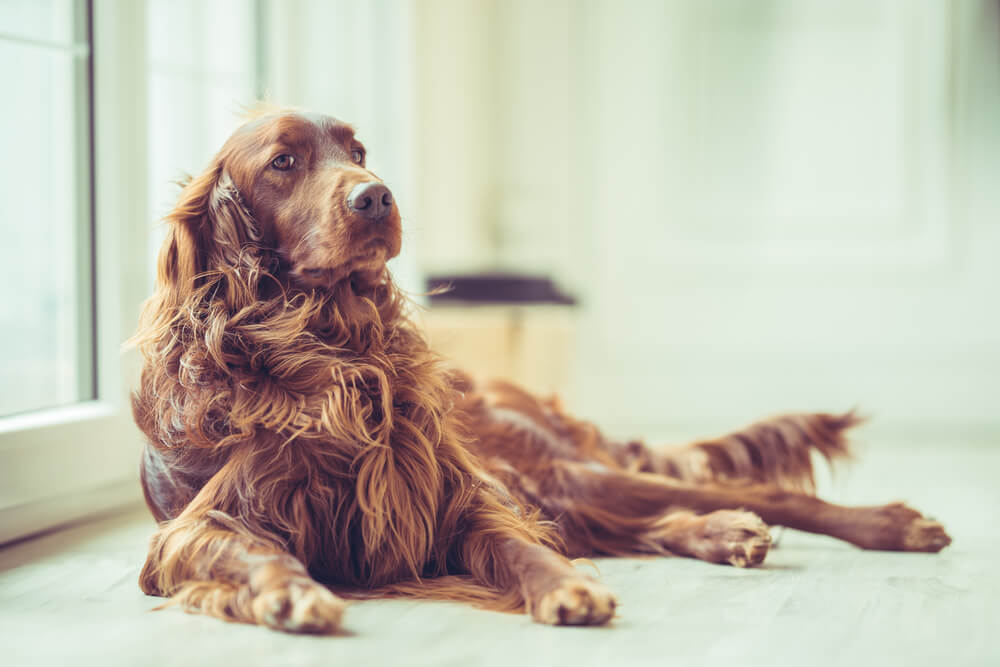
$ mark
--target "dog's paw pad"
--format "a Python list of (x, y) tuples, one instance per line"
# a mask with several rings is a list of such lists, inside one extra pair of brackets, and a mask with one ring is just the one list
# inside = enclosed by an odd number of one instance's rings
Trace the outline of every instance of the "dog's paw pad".
[(533, 617), (537, 622), (555, 625), (600, 625), (606, 623), (613, 617), (617, 603), (613, 595), (603, 586), (589, 579), (581, 578), (571, 578), (563, 581), (555, 588), (544, 594), (533, 606)]

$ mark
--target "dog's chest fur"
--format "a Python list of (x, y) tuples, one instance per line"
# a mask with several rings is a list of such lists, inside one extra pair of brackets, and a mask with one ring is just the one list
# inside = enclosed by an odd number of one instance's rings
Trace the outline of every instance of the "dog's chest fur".
[[(377, 585), (428, 574), (428, 568), (444, 566), (448, 556), (440, 550), (455, 527), (441, 528), (447, 508), (462, 480), (453, 461), (441, 459), (451, 448), (441, 441), (449, 436), (439, 428), (446, 418), (426, 406), (403, 405), (394, 408), (389, 416), (392, 426), (379, 436), (386, 415), (381, 415), (377, 423), (370, 426), (368, 437), (345, 441), (302, 439), (289, 447), (287, 466), (294, 473), (279, 502), (268, 501), (267, 506), (288, 514), (271, 519), (290, 527), (301, 526), (300, 516), (308, 516), (312, 534), (288, 534), (287, 540), (300, 549), (301, 556), (316, 576), (330, 582), (354, 585)], [(376, 396), (372, 401), (380, 404), (384, 397)]]
[[(170, 506), (160, 508), (164, 518), (175, 516), (200, 491), (200, 485), (174, 489), (172, 471), (190, 468), (199, 471), (198, 482), (220, 486), (206, 502), (246, 524), (252, 531), (276, 536), (322, 580), (353, 585), (374, 585), (446, 570), (450, 549), (460, 529), (461, 504), (469, 502), (469, 463), (451, 411), (457, 393), (420, 334), (388, 307), (364, 325), (342, 328), (334, 310), (320, 318), (322, 326), (299, 317), (287, 337), (273, 335), (284, 321), (229, 323), (218, 340), (221, 352), (213, 355), (212, 330), (191, 333), (190, 345), (171, 347), (164, 357), (169, 372), (157, 374), (158, 384), (147, 382), (135, 398), (137, 421), (148, 436), (162, 466), (149, 466), (148, 487), (169, 492), (157, 495), (170, 499)], [(215, 360), (224, 357), (229, 365), (223, 369)]]
[(299, 435), (291, 440), (276, 432), (271, 446), (255, 453), (247, 463), (251, 471), (267, 470), (266, 479), (258, 479), (251, 486), (252, 507), (242, 508), (268, 522), (317, 577), (332, 583), (371, 586), (446, 571), (453, 538), (460, 532), (457, 505), (468, 502), (469, 477), (464, 462), (465, 453), (451, 414), (455, 393), (424, 344), (406, 330), (394, 334), (387, 343), (366, 354), (330, 359), (329, 380), (299, 401), (292, 425)]

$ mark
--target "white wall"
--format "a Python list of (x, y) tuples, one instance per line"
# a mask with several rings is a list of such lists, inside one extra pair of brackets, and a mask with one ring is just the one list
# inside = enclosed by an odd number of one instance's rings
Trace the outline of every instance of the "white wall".
[(887, 425), (1000, 428), (1000, 316), (994, 304), (1000, 280), (998, 207), (998, 22), (995, 3), (895, 0), (716, 2), (553, 2), (418, 2), (417, 69), (429, 85), (417, 87), (420, 207), (423, 263), (427, 269), (506, 266), (549, 271), (577, 289), (584, 300), (572, 404), (616, 430), (664, 430), (737, 421), (781, 410), (861, 407)]
[(573, 231), (570, 224), (572, 145), (574, 118), (570, 43), (576, 3), (569, 0), (421, 0), (415, 3), (415, 82), (417, 215), (421, 219), (419, 260), (424, 269), (436, 272), (515, 269), (540, 271), (571, 279)]
[(956, 59), (973, 57), (973, 30), (983, 22), (950, 3), (889, 1), (841, 3), (769, 2), (770, 13), (743, 3), (594, 4), (587, 42), (593, 79), (586, 105), (594, 110), (588, 134), (595, 139), (588, 177), (595, 247), (581, 360), (582, 403), (600, 413), (607, 388), (620, 387), (614, 410), (600, 416), (616, 424), (736, 420), (779, 410), (861, 407), (888, 423), (999, 423), (1000, 318), (992, 306), (1000, 274), (992, 253), (1000, 241), (995, 193), (987, 183), (997, 176), (995, 129), (975, 125), (973, 114), (997, 109), (995, 58), (992, 83), (972, 84), (966, 77), (987, 72)]

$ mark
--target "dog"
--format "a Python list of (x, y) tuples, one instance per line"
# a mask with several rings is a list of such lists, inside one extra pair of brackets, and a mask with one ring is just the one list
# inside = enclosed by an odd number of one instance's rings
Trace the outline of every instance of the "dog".
[(760, 422), (725, 437), (667, 449), (613, 440), (567, 413), (555, 399), (542, 399), (506, 382), (479, 385), (435, 355), (409, 318), (411, 304), (394, 283), (385, 263), (401, 251), (401, 215), (390, 189), (366, 167), (366, 150), (349, 125), (329, 117), (297, 111), (270, 110), (251, 117), (229, 138), (204, 173), (188, 181), (167, 220), (168, 231), (158, 259), (158, 285), (143, 312), (135, 339), (145, 361), (139, 388), (133, 394), (133, 416), (147, 438), (140, 474), (147, 504), (159, 524), (138, 582), (146, 594), (168, 597), (186, 610), (290, 632), (336, 634), (349, 598), (400, 595), (464, 601), (492, 609), (525, 612), (542, 624), (603, 625), (615, 616), (616, 598), (606, 587), (574, 568), (570, 557), (661, 553), (744, 567), (762, 563), (771, 544), (768, 524), (831, 535), (866, 549), (938, 552), (951, 542), (941, 525), (902, 504), (845, 508), (815, 498), (811, 452), (836, 460), (849, 454), (845, 432), (860, 421), (856, 413), (788, 415)]

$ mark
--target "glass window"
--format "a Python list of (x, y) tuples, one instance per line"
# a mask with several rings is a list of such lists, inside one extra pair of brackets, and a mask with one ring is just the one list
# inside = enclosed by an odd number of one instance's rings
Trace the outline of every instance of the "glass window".
[(0, 142), (4, 163), (0, 189), (0, 264), (3, 268), (0, 299), (0, 416), (74, 403), (94, 397), (93, 300), (92, 255), (93, 250), (90, 45), (89, 4), (82, 0), (5, 0), (0, 3), (0, 78), (4, 83), (4, 103), (0, 109)]

